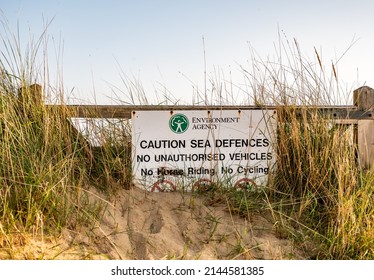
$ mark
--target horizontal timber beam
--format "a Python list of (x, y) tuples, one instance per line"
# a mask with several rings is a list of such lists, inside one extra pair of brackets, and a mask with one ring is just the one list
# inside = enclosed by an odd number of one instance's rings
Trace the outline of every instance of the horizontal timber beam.
[[(252, 106), (202, 106), (180, 105), (62, 105), (47, 105), (47, 107), (54, 108), (63, 108), (69, 111), (69, 116), (77, 118), (117, 118), (130, 119), (133, 111), (155, 111), (159, 110), (168, 111), (208, 110), (278, 110), (282, 109), (282, 106), (268, 106), (264, 107)], [(293, 107), (286, 107), (289, 109), (295, 108), (297, 114), (301, 115), (306, 110), (318, 110), (323, 115), (332, 119), (342, 119), (365, 120), (374, 120), (374, 110), (360, 110), (355, 106), (322, 106), (316, 107), (297, 106)]]

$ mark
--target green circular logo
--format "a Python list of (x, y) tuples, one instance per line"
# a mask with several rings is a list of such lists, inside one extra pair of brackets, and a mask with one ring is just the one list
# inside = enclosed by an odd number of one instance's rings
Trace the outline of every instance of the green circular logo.
[(169, 126), (171, 130), (175, 133), (179, 134), (183, 133), (188, 129), (189, 125), (189, 121), (187, 117), (185, 115), (181, 114), (176, 114), (172, 116), (169, 121)]

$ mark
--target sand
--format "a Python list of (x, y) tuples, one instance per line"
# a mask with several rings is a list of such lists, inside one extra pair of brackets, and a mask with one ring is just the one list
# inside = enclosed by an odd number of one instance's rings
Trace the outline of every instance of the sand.
[(97, 243), (98, 251), (107, 254), (108, 258), (115, 259), (265, 259), (304, 259), (303, 253), (295, 248), (294, 241), (283, 238), (276, 231), (273, 223), (270, 218), (266, 218), (266, 213), (250, 213), (244, 217), (232, 213), (224, 201), (212, 202), (204, 195), (174, 192), (164, 193), (151, 193), (136, 188), (120, 191), (113, 202), (113, 206), (108, 208), (95, 232), (101, 241)]
[(270, 215), (261, 212), (249, 213), (244, 217), (232, 212), (224, 201), (210, 201), (207, 195), (175, 192), (163, 193), (150, 193), (135, 187), (130, 190), (121, 190), (111, 199), (97, 225), (92, 229), (82, 227), (79, 231), (66, 229), (62, 233), (58, 238), (49, 238), (45, 236), (34, 238), (21, 242), (19, 247), (13, 246), (11, 251), (0, 250), (0, 258), (25, 259), (119, 259), (145, 260), (178, 259), (199, 259), (206, 260), (229, 259), (303, 259), (307, 256), (295, 245), (295, 240), (282, 237), (276, 229)]

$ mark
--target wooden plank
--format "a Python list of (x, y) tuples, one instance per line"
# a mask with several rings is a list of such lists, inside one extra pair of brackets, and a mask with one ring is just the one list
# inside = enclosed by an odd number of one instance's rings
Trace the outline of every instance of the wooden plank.
[(357, 125), (359, 120), (355, 119), (338, 119), (334, 121), (334, 124), (343, 125)]
[[(265, 107), (251, 106), (201, 106), (179, 105), (102, 105), (66, 105), (65, 108), (69, 111), (72, 117), (83, 118), (119, 118), (130, 119), (133, 111), (146, 111), (165, 110), (169, 111), (178, 110), (265, 110), (277, 110), (282, 107), (270, 106)], [(302, 110), (317, 110), (326, 117), (333, 119), (363, 119), (361, 120), (370, 119), (374, 120), (374, 114), (373, 110), (359, 110), (354, 106), (324, 106), (312, 108), (299, 106), (294, 108), (301, 117)], [(46, 105), (52, 107), (59, 107), (59, 105)]]
[[(245, 110), (243, 109), (259, 110), (264, 109), (256, 106), (205, 106), (169, 105), (65, 105), (66, 109), (70, 111), (72, 117), (89, 118), (121, 118), (130, 119), (133, 111), (155, 111), (159, 110), (163, 111), (186, 110)], [(60, 105), (48, 105), (53, 107), (57, 107)]]

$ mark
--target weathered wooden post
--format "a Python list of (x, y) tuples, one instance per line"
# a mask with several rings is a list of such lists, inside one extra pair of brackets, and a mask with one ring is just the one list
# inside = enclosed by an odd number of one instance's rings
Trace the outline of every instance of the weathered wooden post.
[(42, 86), (38, 84), (33, 84), (29, 86), (24, 86), (18, 89), (18, 96), (19, 100), (22, 105), (22, 106), (29, 105), (35, 106), (36, 105), (40, 105), (44, 103), (43, 97)]
[[(360, 166), (364, 169), (374, 168), (374, 120), (358, 120), (356, 139), (357, 143), (358, 151), (358, 158)], [(374, 89), (367, 86), (364, 86), (357, 89), (353, 92), (353, 98), (354, 104), (358, 110), (369, 111), (374, 111)]]

